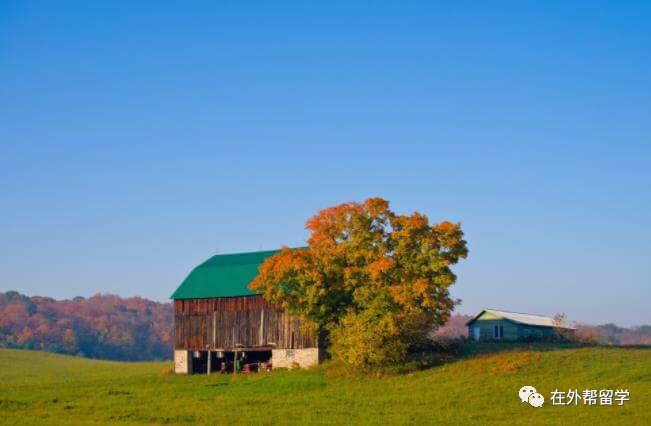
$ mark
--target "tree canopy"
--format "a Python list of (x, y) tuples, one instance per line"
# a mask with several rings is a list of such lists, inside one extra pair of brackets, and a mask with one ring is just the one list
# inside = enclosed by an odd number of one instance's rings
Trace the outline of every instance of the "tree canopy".
[(307, 247), (295, 249), (283, 247), (282, 251), (267, 259), (260, 268), (260, 275), (251, 283), (250, 288), (261, 293), (268, 300), (299, 316), (312, 331), (331, 340), (331, 353), (349, 364), (368, 366), (400, 361), (413, 343), (424, 337), (432, 327), (446, 322), (456, 302), (449, 294), (449, 288), (457, 279), (450, 267), (467, 256), (468, 251), (460, 225), (447, 222), (431, 225), (427, 216), (416, 212), (409, 215), (398, 215), (389, 208), (389, 202), (381, 198), (371, 198), (361, 203), (349, 202), (323, 210), (307, 221), (305, 228), (311, 232)]

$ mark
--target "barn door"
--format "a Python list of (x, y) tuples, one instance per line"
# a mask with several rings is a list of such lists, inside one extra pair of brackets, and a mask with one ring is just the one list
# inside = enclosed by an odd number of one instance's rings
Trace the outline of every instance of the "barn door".
[(480, 329), (479, 327), (475, 327), (473, 330), (473, 336), (475, 341), (479, 341), (480, 339)]

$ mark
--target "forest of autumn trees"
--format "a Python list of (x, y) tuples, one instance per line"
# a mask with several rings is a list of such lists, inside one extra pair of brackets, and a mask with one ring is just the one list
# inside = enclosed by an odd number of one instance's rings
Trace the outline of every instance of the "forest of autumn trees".
[[(113, 295), (98, 295), (88, 298), (77, 297), (71, 300), (55, 300), (48, 297), (26, 296), (14, 291), (0, 293), (0, 347), (42, 350), (101, 359), (124, 360), (150, 360), (171, 359), (172, 353), (173, 307), (168, 303), (160, 303), (137, 297), (123, 298)], [(651, 325), (628, 328), (619, 327), (612, 324), (600, 325), (579, 325), (576, 334), (584, 341), (610, 345), (651, 344)], [(465, 324), (473, 316), (452, 314), (446, 324), (431, 333), (431, 337), (464, 338), (468, 335)]]
[(14, 291), (0, 293), (0, 347), (44, 350), (61, 353), (96, 358), (118, 360), (151, 360), (171, 358), (172, 344), (173, 309), (169, 303), (159, 303), (138, 297), (124, 298), (113, 295), (98, 295), (88, 298), (77, 297), (71, 300), (55, 300), (51, 298), (37, 296), (29, 297)]

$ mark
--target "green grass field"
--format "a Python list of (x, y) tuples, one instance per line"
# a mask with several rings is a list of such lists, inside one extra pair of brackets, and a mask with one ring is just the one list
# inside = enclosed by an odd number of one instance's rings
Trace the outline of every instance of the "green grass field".
[[(408, 374), (379, 377), (350, 377), (337, 375), (327, 365), (310, 371), (281, 371), (243, 376), (166, 376), (170, 363), (127, 363), (98, 361), (32, 351), (0, 350), (0, 424), (171, 424), (175, 423), (222, 424), (524, 424), (620, 424), (624, 425), (651, 424), (651, 349), (591, 348), (548, 350), (544, 346), (512, 347), (501, 352), (469, 355), (431, 369)], [(550, 403), (550, 393), (557, 388), (564, 391), (571, 389), (629, 389), (631, 400), (619, 406), (555, 406)], [(518, 392), (523, 385), (532, 385), (546, 398), (543, 407), (535, 408), (519, 401)]]

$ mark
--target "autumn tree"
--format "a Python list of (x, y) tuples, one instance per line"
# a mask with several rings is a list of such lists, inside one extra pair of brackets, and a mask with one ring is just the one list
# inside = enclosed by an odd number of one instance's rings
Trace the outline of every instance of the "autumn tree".
[(567, 315), (564, 313), (557, 313), (553, 318), (553, 323), (554, 331), (556, 339), (563, 341), (568, 341), (575, 340), (574, 330), (568, 327), (567, 319)]
[(363, 366), (383, 365), (403, 360), (411, 345), (424, 337), (432, 327), (446, 322), (455, 304), (449, 293), (449, 288), (457, 279), (450, 267), (468, 254), (460, 225), (447, 222), (431, 225), (427, 217), (417, 212), (410, 215), (399, 215), (390, 210), (388, 201), (380, 198), (371, 198), (362, 203), (349, 202), (323, 210), (307, 221), (306, 227), (311, 233), (307, 247), (295, 249), (283, 248), (279, 253), (267, 259), (260, 268), (260, 274), (250, 285), (251, 289), (262, 293), (266, 299), (301, 317), (304, 323), (314, 333), (331, 340), (331, 353), (349, 364)]

